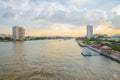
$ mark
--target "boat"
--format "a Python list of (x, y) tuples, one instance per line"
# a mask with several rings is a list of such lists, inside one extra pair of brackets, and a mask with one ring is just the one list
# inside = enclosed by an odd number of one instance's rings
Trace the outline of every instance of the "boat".
[(84, 56), (93, 56), (88, 52), (82, 52), (81, 54)]

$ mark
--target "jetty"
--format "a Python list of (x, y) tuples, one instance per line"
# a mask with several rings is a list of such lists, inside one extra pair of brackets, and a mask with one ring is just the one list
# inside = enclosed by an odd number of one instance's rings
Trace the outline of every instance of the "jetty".
[(88, 45), (87, 44), (87, 48), (88, 48), (94, 51), (100, 53), (98, 54), (102, 54), (102, 51), (93, 47), (92, 47)]
[[(91, 53), (91, 55), (90, 54), (86, 54), (86, 52), (83, 51), (82, 53), (82, 55), (87, 55), (87, 56), (102, 55), (111, 59), (111, 60), (113, 60), (117, 62), (120, 63), (120, 54), (113, 52), (110, 54), (104, 53), (101, 49), (98, 49), (93, 47), (94, 46), (86, 45), (82, 43), (82, 41), (79, 40), (76, 40), (78, 44), (80, 45), (81, 47), (83, 47), (84, 50), (84, 46), (85, 48), (88, 48), (97, 53)], [(85, 53), (85, 54), (84, 54)]]
[(111, 59), (112, 60), (116, 61), (116, 62), (120, 63), (120, 54), (114, 53), (108, 54), (104, 52), (101, 51), (103, 50), (95, 48), (91, 46), (87, 45), (87, 49), (88, 48), (94, 51), (95, 51), (101, 55), (102, 55)]

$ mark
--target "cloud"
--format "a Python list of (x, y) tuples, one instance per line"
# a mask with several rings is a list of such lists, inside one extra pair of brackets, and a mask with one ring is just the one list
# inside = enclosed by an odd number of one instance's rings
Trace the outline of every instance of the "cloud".
[[(106, 12), (100, 9), (83, 9), (77, 6), (73, 5), (65, 5), (57, 2), (61, 2), (58, 0), (55, 2), (54, 2), (50, 0), (49, 1), (47, 0), (43, 1), (39, 0), (19, 0), (21, 1), (15, 0), (3, 0), (1, 1), (0, 2), (3, 4), (0, 6), (4, 8), (3, 13), (2, 12), (3, 17), (8, 18), (6, 17), (11, 18), (18, 20), (17, 19), (38, 20), (38, 21), (41, 20), (49, 22), (70, 24), (77, 25), (95, 24), (99, 24), (105, 22), (107, 18), (107, 16)], [(90, 1), (87, 0), (71, 0), (71, 2), (76, 2), (85, 3)], [(10, 8), (9, 10), (7, 9)]]
[(120, 15), (118, 15), (115, 11), (111, 16), (111, 21), (113, 25), (115, 25), (116, 28), (120, 29), (120, 21), (119, 23), (120, 19)]
[(31, 9), (29, 8), (31, 8), (29, 4), (29, 0), (19, 0), (21, 1), (15, 0), (1, 0), (0, 3), (0, 11), (3, 11), (0, 13), (0, 17), (1, 17), (5, 18), (3, 17), (8, 18), (15, 19), (20, 18), (24, 15), (28, 13), (25, 13)]
[(120, 5), (117, 5), (116, 7), (112, 9), (111, 20), (110, 20), (115, 27), (119, 29), (120, 29), (120, 22), (119, 24), (120, 18)]
[(86, 0), (70, 0), (73, 2), (79, 4), (85, 4), (89, 3), (89, 4), (94, 1)]
[[(70, 5), (65, 5), (57, 2), (56, 0), (56, 2), (46, 1), (48, 0), (43, 1), (39, 0), (41, 1), (35, 0), (36, 1), (30, 0), (19, 0), (21, 1), (15, 0), (16, 1), (12, 0), (4, 0), (0, 1), (0, 2), (4, 4), (0, 6), (4, 8), (3, 14), (2, 12), (3, 17), (8, 18), (6, 17), (11, 18), (18, 20), (16, 19), (23, 19), (32, 20), (30, 19), (37, 20), (43, 20), (49, 22), (61, 23), (77, 25), (95, 24), (99, 24), (105, 22), (107, 17), (107, 15), (105, 11), (98, 9), (90, 9), (92, 10), (86, 9), (82, 9), (74, 5), (74, 6), (72, 5), (68, 6)], [(85, 3), (89, 1), (87, 0), (71, 0), (74, 2), (78, 2), (78, 1), (82, 3)], [(59, 0), (58, 1), (60, 2)]]
[(80, 25), (93, 24), (99, 24), (105, 22), (107, 18), (107, 15), (105, 11), (101, 10), (94, 9), (90, 10), (86, 9), (80, 9), (74, 6), (70, 7), (61, 6), (62, 8), (57, 7), (59, 8), (52, 10), (51, 11), (48, 7), (48, 10), (44, 11), (45, 10), (41, 11), (44, 13), (40, 13), (40, 15), (36, 17), (36, 19), (40, 19), (45, 20), (52, 22), (56, 22), (67, 23), (76, 25)]
[(14, 17), (14, 13), (12, 12), (10, 7), (8, 7), (2, 16), (5, 18), (9, 18)]
[(99, 25), (95, 25), (94, 29), (94, 33), (97, 34), (108, 34), (110, 36), (114, 34), (119, 34), (120, 32), (120, 30), (115, 28), (115, 25), (110, 22), (107, 22)]
[(112, 12), (117, 13), (115, 14), (120, 15), (120, 5), (117, 5), (116, 7), (112, 9)]

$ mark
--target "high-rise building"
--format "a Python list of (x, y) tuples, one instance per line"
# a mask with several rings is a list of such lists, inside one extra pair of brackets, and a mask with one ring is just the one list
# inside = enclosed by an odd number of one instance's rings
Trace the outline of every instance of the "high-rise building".
[(91, 25), (87, 25), (87, 38), (91, 38), (93, 35), (93, 26)]
[(22, 27), (14, 26), (13, 29), (13, 40), (24, 40), (25, 38), (25, 29)]

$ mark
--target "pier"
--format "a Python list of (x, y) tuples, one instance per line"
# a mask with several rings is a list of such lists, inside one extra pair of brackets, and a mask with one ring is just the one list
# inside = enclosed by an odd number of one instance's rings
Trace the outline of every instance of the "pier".
[(83, 43), (79, 40), (77, 40), (78, 44), (82, 47), (85, 47), (91, 49), (93, 51), (98, 52), (94, 54), (95, 53), (91, 53), (92, 56), (97, 55), (102, 55), (111, 59), (112, 60), (116, 61), (116, 62), (120, 63), (120, 54), (115, 53), (109, 54), (107, 54), (101, 51), (101, 49), (98, 49), (93, 47), (89, 45), (83, 46)]
[(88, 45), (87, 44), (87, 48), (88, 48), (92, 50), (99, 53), (100, 54), (102, 54), (102, 51), (98, 49), (92, 47)]

